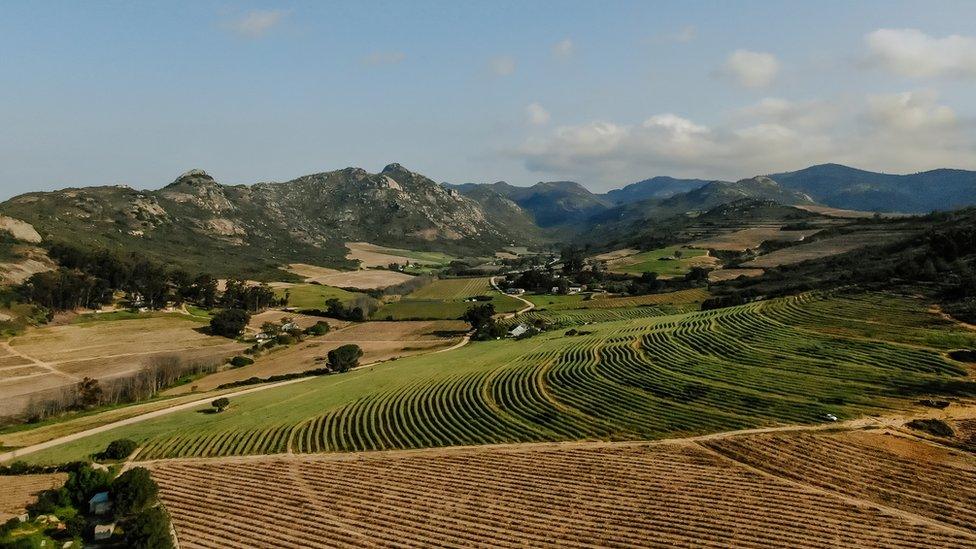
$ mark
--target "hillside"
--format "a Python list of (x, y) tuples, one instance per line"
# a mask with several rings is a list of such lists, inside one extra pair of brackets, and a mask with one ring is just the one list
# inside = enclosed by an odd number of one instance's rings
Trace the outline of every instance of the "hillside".
[(654, 198), (667, 198), (676, 194), (688, 192), (706, 185), (711, 181), (699, 179), (681, 179), (665, 176), (658, 176), (630, 184), (622, 188), (609, 191), (603, 195), (614, 204), (619, 205)]
[(76, 244), (139, 252), (193, 270), (206, 270), (219, 275), (245, 275), (259, 278), (280, 275), (275, 270), (282, 264), (298, 262), (338, 267), (356, 267), (347, 258), (343, 242), (354, 241), (457, 253), (485, 253), (513, 243), (532, 244), (538, 241), (538, 233), (529, 222), (518, 222), (520, 211), (509, 208), (507, 216), (489, 215), (479, 203), (394, 163), (375, 175), (356, 167), (309, 175), (282, 183), (261, 183), (249, 186), (220, 184), (202, 170), (190, 170), (159, 191), (143, 191), (117, 185), (24, 194), (0, 204), (0, 213), (31, 223), (47, 241), (68, 240)]
[(536, 225), (543, 228), (574, 225), (585, 221), (592, 216), (605, 210), (613, 203), (604, 197), (594, 194), (580, 184), (570, 181), (540, 182), (528, 187), (514, 186), (502, 181), (491, 184), (466, 184), (448, 187), (455, 188), (468, 197), (482, 197), (492, 192), (515, 203), (530, 214)]
[(807, 193), (816, 201), (834, 207), (856, 210), (925, 213), (935, 210), (950, 210), (976, 204), (976, 171), (941, 169), (906, 175), (897, 175), (871, 172), (836, 164), (823, 164), (792, 172), (769, 175), (786, 188)]

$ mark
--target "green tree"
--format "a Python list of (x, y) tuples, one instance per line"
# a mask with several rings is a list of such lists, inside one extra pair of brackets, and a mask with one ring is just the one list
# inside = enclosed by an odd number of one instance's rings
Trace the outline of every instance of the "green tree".
[(143, 510), (124, 526), (126, 546), (135, 549), (171, 549), (173, 545), (170, 533), (170, 520), (168, 515), (162, 507), (154, 506)]
[(352, 344), (348, 344), (339, 347), (328, 352), (328, 363), (331, 369), (340, 372), (346, 372), (358, 365), (359, 361), (363, 354), (362, 350), (358, 345)]
[(230, 403), (229, 399), (225, 397), (222, 397), (217, 399), (212, 402), (212, 406), (217, 409), (217, 413), (222, 412), (228, 407)]
[(478, 330), (492, 322), (495, 311), (495, 307), (491, 302), (470, 307), (460, 319), (469, 322), (473, 330)]
[(158, 486), (152, 479), (148, 470), (142, 467), (137, 467), (127, 471), (114, 480), (111, 486), (111, 493), (114, 504), (114, 513), (117, 519), (141, 512), (155, 503), (158, 492)]
[(102, 452), (101, 457), (104, 459), (117, 460), (126, 458), (133, 453), (138, 446), (136, 442), (130, 439), (118, 439), (113, 441), (107, 446), (106, 450)]
[(210, 323), (211, 333), (230, 338), (237, 338), (244, 330), (250, 320), (250, 314), (241, 309), (226, 309), (219, 312), (212, 317)]
[(86, 508), (88, 504), (88, 500), (97, 493), (108, 490), (111, 483), (111, 474), (107, 471), (100, 469), (96, 469), (87, 464), (78, 467), (70, 473), (64, 487), (75, 506), (82, 508)]

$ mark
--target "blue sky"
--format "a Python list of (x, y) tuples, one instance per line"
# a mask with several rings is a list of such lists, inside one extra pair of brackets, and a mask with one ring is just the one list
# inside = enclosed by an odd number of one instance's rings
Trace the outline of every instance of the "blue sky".
[(732, 179), (834, 161), (886, 172), (909, 172), (944, 166), (976, 169), (976, 2), (281, 2), (8, 2), (0, 5), (0, 198), (32, 190), (119, 183), (139, 188), (158, 188), (189, 168), (203, 168), (224, 183), (252, 183), (353, 166), (375, 171), (394, 161), (440, 181), (533, 183), (541, 180), (574, 179), (598, 191), (659, 174)]

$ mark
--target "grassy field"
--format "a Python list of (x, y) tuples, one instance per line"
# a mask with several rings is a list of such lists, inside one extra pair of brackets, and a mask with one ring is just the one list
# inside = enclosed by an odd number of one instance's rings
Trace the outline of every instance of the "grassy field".
[(516, 311), (526, 306), (521, 301), (493, 290), (488, 277), (474, 278), (438, 279), (414, 291), (399, 301), (386, 304), (373, 314), (373, 318), (378, 319), (406, 320), (413, 319), (457, 319), (471, 307), (480, 304), (463, 301), (467, 298), (482, 295), (492, 296), (491, 302), (498, 313), (507, 313)]
[(693, 289), (674, 292), (633, 296), (609, 297), (598, 294), (594, 295), (590, 298), (585, 294), (563, 295), (543, 295), (529, 294), (522, 296), (535, 304), (537, 308), (544, 308), (550, 310), (583, 309), (598, 309), (645, 306), (650, 305), (700, 305), (709, 295), (706, 289)]
[[(580, 547), (828, 547), (959, 547), (976, 545), (976, 458), (896, 434), (860, 431), (847, 433), (808, 433), (738, 436), (701, 443), (679, 441), (662, 444), (592, 443), (449, 449), (342, 456), (280, 456), (242, 461), (167, 461), (150, 465), (183, 547), (211, 547), (215, 540), (235, 540), (240, 547), (305, 546), (385, 546), (452, 547), (465, 545)], [(308, 505), (326, 493), (328, 505)], [(898, 512), (880, 512), (876, 504)], [(914, 462), (904, 456), (925, 456)]]
[(289, 294), (288, 306), (299, 308), (312, 308), (325, 309), (325, 300), (332, 298), (337, 298), (345, 302), (353, 299), (359, 294), (330, 286), (315, 284), (296, 284), (296, 285), (280, 287), (275, 289), (275, 294), (279, 297), (283, 296), (287, 290)]
[(481, 342), (447, 353), (403, 359), (340, 375), (322, 377), (235, 398), (225, 414), (181, 412), (113, 430), (28, 456), (30, 461), (53, 462), (82, 457), (100, 449), (115, 438), (130, 437), (144, 444), (141, 458), (374, 450), (496, 443), (590, 439), (619, 440), (655, 439), (770, 425), (824, 422), (828, 413), (844, 418), (907, 408), (920, 397), (954, 389), (971, 391), (964, 366), (946, 359), (943, 350), (976, 347), (976, 335), (928, 312), (926, 302), (889, 295), (843, 296), (810, 294), (711, 311), (639, 318), (589, 325), (587, 335), (570, 337), (557, 330), (526, 340)]
[[(608, 266), (611, 271), (632, 274), (641, 274), (645, 272), (654, 272), (662, 276), (680, 276), (686, 274), (693, 266), (710, 264), (706, 256), (708, 251), (699, 249), (675, 247), (669, 247), (639, 253), (610, 261)], [(674, 257), (676, 253), (680, 253), (682, 258), (670, 260), (660, 259), (667, 257)]]

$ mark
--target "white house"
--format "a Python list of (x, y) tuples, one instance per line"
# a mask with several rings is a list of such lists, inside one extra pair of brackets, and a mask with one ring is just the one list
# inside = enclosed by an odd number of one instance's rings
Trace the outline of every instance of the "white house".
[(526, 333), (529, 329), (526, 324), (519, 324), (511, 329), (508, 333), (508, 337), (518, 337)]
[(521, 288), (510, 288), (505, 292), (511, 295), (521, 295), (525, 293), (525, 290)]
[(103, 515), (112, 510), (112, 502), (110, 501), (108, 492), (99, 492), (90, 498), (89, 503), (89, 513), (96, 515)]

